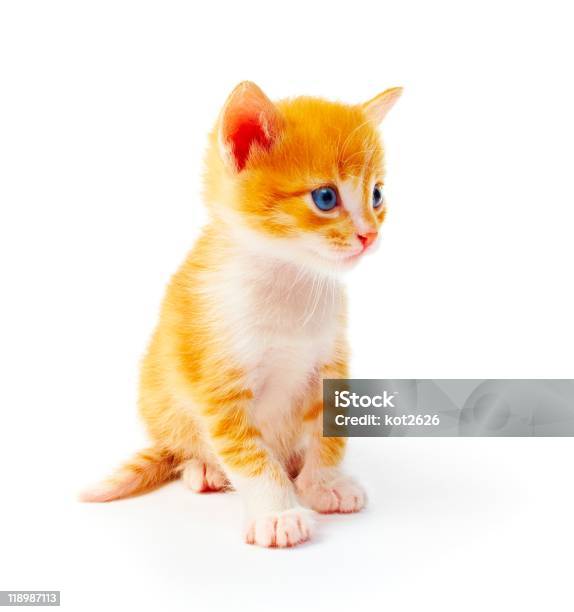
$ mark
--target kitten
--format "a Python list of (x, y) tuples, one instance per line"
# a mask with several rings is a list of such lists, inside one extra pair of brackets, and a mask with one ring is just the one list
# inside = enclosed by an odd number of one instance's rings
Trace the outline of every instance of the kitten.
[(364, 489), (340, 471), (346, 439), (322, 437), (322, 379), (348, 377), (348, 351), (345, 333), (345, 293), (338, 277), (373, 247), (386, 211), (383, 190), (383, 151), (376, 128), (401, 94), (401, 88), (390, 89), (361, 105), (346, 105), (305, 96), (273, 103), (254, 83), (242, 82), (230, 95), (211, 134), (206, 158), (205, 193), (211, 220), (186, 260), (170, 282), (162, 307), (160, 320), (142, 365), (139, 407), (153, 443), (107, 481), (83, 494), (84, 501), (108, 501), (148, 490), (180, 474), (185, 484), (195, 492), (217, 491), (232, 487), (239, 491), (246, 505), (245, 541), (263, 546), (291, 547), (310, 538), (311, 509), (322, 513), (359, 511), (365, 504)]

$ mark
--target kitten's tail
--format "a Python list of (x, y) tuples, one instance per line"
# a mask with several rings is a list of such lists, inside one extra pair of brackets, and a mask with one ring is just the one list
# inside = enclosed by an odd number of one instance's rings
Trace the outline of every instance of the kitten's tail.
[(80, 495), (80, 500), (86, 502), (106, 502), (149, 491), (170, 480), (176, 476), (179, 462), (175, 455), (168, 451), (157, 447), (151, 447), (138, 453), (118, 470), (108, 479), (97, 485), (84, 491)]

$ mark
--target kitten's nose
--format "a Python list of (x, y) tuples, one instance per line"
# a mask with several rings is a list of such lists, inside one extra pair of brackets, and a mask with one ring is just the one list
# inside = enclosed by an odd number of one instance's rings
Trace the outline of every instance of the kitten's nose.
[(360, 240), (364, 250), (365, 249), (368, 248), (376, 239), (379, 233), (375, 232), (368, 232), (364, 234), (357, 234), (358, 239)]

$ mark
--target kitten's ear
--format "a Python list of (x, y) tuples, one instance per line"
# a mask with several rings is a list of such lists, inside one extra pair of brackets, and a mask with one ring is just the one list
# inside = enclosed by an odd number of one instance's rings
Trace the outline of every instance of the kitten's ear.
[(362, 105), (363, 110), (370, 119), (377, 124), (379, 124), (394, 105), (402, 93), (403, 89), (400, 87), (395, 87), (386, 90)]
[(270, 149), (280, 133), (282, 122), (281, 117), (276, 107), (256, 84), (245, 80), (233, 90), (226, 102), (221, 113), (219, 123), (219, 143), (223, 159), (233, 170), (240, 172), (245, 166), (253, 147), (265, 150)]

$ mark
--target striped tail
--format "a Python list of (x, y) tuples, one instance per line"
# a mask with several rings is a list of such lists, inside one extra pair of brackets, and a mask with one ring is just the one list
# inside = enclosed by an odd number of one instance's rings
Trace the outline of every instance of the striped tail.
[(124, 465), (108, 479), (80, 494), (80, 500), (86, 502), (106, 502), (141, 493), (149, 491), (172, 479), (176, 476), (179, 462), (173, 454), (166, 450), (155, 447), (151, 447), (136, 454), (129, 462)]

